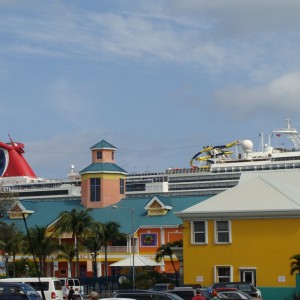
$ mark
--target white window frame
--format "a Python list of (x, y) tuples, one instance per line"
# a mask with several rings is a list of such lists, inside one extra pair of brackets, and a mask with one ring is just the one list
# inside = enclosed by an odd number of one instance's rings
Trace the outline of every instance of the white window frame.
[(257, 268), (255, 267), (239, 267), (240, 277), (240, 281), (245, 282), (246, 282), (245, 276), (246, 274), (244, 273), (248, 272), (251, 273), (251, 279), (252, 279), (250, 283), (252, 283), (255, 287), (256, 285), (256, 272)]
[[(214, 238), (215, 244), (228, 244), (232, 243), (232, 236), (231, 221), (229, 220), (215, 220), (214, 223)], [(218, 233), (219, 233), (217, 229), (218, 226), (217, 225), (218, 222), (227, 222), (228, 224), (228, 242), (223, 242), (218, 240)]]
[(214, 268), (214, 282), (218, 283), (219, 282), (221, 281), (219, 279), (222, 277), (218, 276), (218, 270), (221, 268), (229, 268), (230, 272), (230, 274), (228, 280), (224, 280), (227, 282), (232, 282), (233, 280), (233, 266), (229, 265), (215, 265)]
[[(193, 220), (191, 226), (192, 224), (191, 237), (191, 244), (202, 245), (207, 244), (208, 242), (208, 226), (207, 221), (203, 220), (195, 220), (194, 222)], [(204, 224), (204, 232), (205, 238), (204, 242), (196, 242), (195, 239), (195, 232), (196, 234), (194, 224), (196, 222), (203, 222)], [(203, 233), (202, 231), (201, 233)]]

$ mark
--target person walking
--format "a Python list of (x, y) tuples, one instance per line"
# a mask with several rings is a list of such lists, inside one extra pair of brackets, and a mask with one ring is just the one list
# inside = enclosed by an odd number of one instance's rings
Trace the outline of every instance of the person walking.
[(196, 295), (192, 297), (192, 300), (205, 300), (205, 298), (201, 293), (201, 289), (200, 288), (196, 288)]
[(74, 294), (75, 292), (72, 286), (71, 286), (69, 290), (68, 296), (68, 300), (74, 300)]

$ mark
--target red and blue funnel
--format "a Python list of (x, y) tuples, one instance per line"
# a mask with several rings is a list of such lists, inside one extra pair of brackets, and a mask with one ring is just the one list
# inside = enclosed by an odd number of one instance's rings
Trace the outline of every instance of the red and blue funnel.
[(34, 172), (31, 168), (28, 163), (23, 156), (24, 150), (24, 144), (16, 142), (14, 142), (10, 139), (12, 143), (6, 143), (0, 142), (0, 177), (7, 177), (26, 176), (34, 178), (38, 178)]

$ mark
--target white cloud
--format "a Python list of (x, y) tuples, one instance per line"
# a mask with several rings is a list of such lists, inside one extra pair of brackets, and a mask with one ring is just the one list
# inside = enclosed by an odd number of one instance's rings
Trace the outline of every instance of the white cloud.
[(175, 1), (170, 1), (169, 10), (178, 15), (188, 15), (195, 18), (204, 18), (212, 23), (216, 29), (216, 31), (227, 35), (238, 34), (248, 34), (254, 32), (262, 33), (266, 31), (270, 32), (286, 30), (286, 29), (298, 31), (300, 21), (299, 16), (300, 2), (296, 0), (288, 0), (284, 1), (278, 0), (266, 0), (262, 1), (258, 0), (247, 1), (233, 0), (222, 1), (222, 0), (211, 1), (207, 0), (187, 0), (183, 1), (179, 0), (173, 0)]
[[(17, 53), (21, 55), (62, 57), (98, 60), (117, 60), (121, 59), (148, 62), (162, 62), (184, 64), (210, 72), (234, 72), (242, 70), (259, 78), (259, 74), (255, 73), (261, 64), (265, 64), (265, 70), (269, 68), (272, 59), (272, 68), (283, 69), (293, 66), (300, 66), (297, 60), (299, 44), (298, 28), (300, 24), (300, 18), (296, 18), (300, 2), (289, 0), (283, 2), (275, 0), (257, 1), (246, 1), (230, 0), (225, 3), (221, 1), (206, 1), (197, 0), (177, 1), (163, 1), (164, 5), (156, 5), (160, 2), (147, 2), (118, 11), (111, 9), (111, 11), (89, 9), (87, 5), (83, 10), (70, 4), (59, 5), (56, 1), (55, 4), (41, 5), (34, 1), (36, 9), (30, 10), (25, 6), (21, 7), (19, 12), (2, 14), (0, 20), (0, 34), (3, 38), (0, 44), (0, 53)], [(277, 22), (283, 18), (285, 22)]]
[(300, 88), (300, 72), (290, 72), (282, 75), (266, 84), (252, 87), (241, 86), (233, 86), (215, 91), (214, 100), (217, 106), (223, 109), (233, 111), (235, 115), (245, 116), (251, 114), (250, 115), (258, 113), (262, 111), (291, 113), (290, 112), (299, 114), (300, 112), (299, 100)]

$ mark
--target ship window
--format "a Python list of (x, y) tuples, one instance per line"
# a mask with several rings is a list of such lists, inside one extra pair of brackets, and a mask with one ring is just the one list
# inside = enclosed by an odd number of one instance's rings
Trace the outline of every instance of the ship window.
[(100, 193), (101, 191), (101, 185), (100, 178), (90, 178), (90, 201), (93, 202), (97, 202), (101, 201)]

